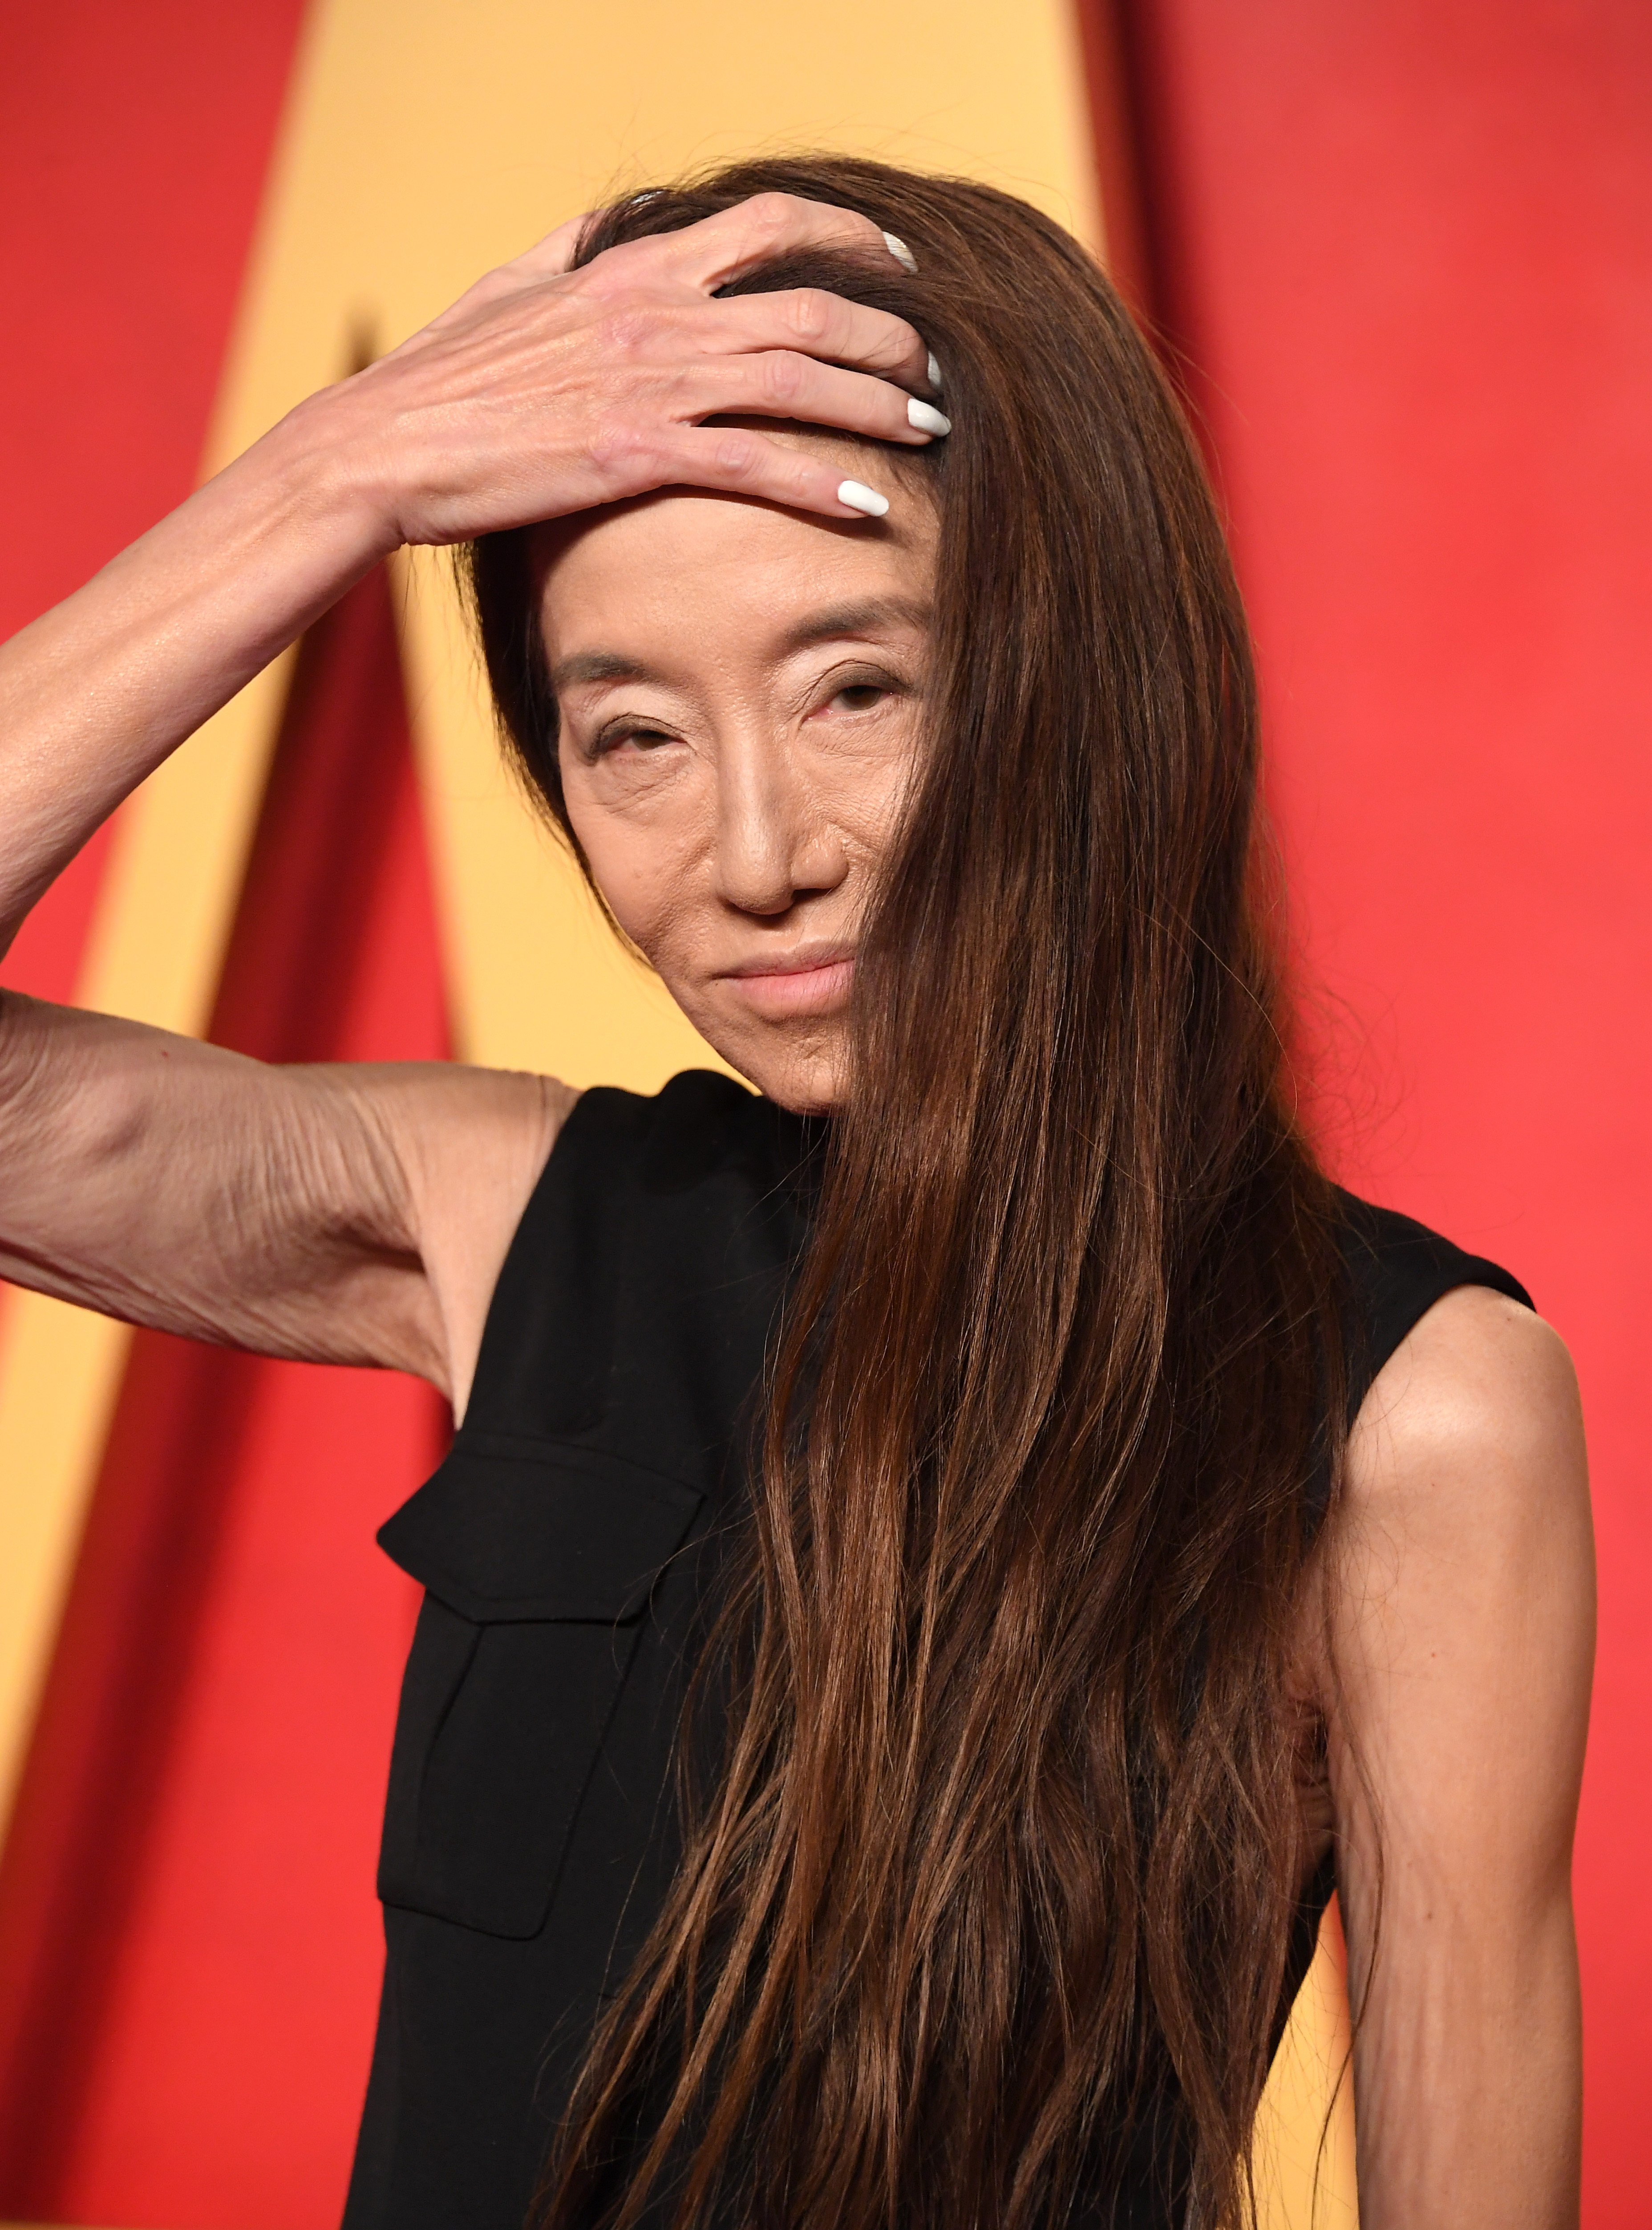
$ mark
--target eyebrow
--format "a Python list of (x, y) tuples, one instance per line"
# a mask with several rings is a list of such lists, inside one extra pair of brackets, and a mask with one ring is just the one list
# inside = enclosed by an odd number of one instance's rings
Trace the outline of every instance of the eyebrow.
[(642, 662), (624, 654), (602, 651), (574, 653), (556, 663), (550, 670), (550, 678), (554, 690), (558, 692), (570, 684), (652, 679), (652, 670)]
[[(925, 628), (932, 617), (930, 606), (920, 600), (889, 595), (826, 608), (799, 622), (783, 636), (780, 648), (783, 656), (832, 639), (872, 635), (893, 624)], [(644, 661), (630, 654), (598, 649), (572, 653), (552, 667), (550, 677), (553, 690), (558, 693), (569, 686), (611, 681), (651, 681), (663, 679)]]
[(896, 596), (884, 596), (827, 608), (799, 622), (784, 638), (783, 650), (788, 653), (831, 639), (873, 634), (892, 624), (922, 628), (928, 627), (933, 616), (929, 605), (919, 600)]

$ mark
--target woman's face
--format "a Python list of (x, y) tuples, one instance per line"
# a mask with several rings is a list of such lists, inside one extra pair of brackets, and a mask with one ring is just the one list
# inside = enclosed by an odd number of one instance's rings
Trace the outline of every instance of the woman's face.
[(891, 839), (919, 740), (935, 533), (933, 508), (910, 480), (895, 481), (884, 459), (832, 444), (847, 475), (881, 482), (892, 501), (887, 519), (840, 525), (739, 498), (666, 491), (547, 529), (542, 624), (561, 717), (561, 764), (569, 814), (604, 899), (695, 1024), (730, 1064), (785, 1106), (821, 1112), (839, 1104), (845, 1084), (845, 1028), (858, 934)]

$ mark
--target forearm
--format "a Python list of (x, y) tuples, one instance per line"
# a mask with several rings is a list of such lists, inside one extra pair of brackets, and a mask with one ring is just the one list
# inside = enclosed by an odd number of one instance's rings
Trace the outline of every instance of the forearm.
[(336, 419), (325, 396), (307, 403), (119, 557), (74, 595), (0, 647), (0, 953), (6, 950), (29, 907), (119, 802), (382, 555), (389, 544), (331, 437)]
[(1510, 1913), (1496, 1943), (1478, 1916), (1464, 1911), (1437, 1946), (1428, 1975), (1392, 1937), (1396, 1969), (1392, 1993), (1379, 1984), (1356, 2041), (1354, 2077), (1360, 2220), (1364, 2230), (1574, 2230), (1578, 2220), (1581, 2112), (1581, 2035), (1577, 1965), (1568, 1899), (1561, 1896), (1540, 1926)]

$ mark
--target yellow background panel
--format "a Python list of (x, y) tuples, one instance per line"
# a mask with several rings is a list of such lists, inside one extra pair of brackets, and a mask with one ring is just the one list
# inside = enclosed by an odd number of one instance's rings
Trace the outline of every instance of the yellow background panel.
[[(1102, 244), (1075, 28), (1067, 0), (840, 0), (832, 9), (737, 0), (320, 0), (302, 42), (204, 470), (215, 470), (310, 391), (339, 376), (362, 346), (389, 347), (457, 295), (479, 273), (606, 196), (736, 154), (823, 146), (980, 177), (1026, 195), (1098, 248)], [(410, 693), (460, 1055), (648, 1090), (709, 1053), (652, 976), (615, 946), (563, 856), (527, 813), (502, 766), (443, 554), (412, 552), (396, 566)], [(207, 1016), (280, 705), (281, 676), (273, 672), (208, 725), (125, 812), (79, 992), (83, 1003), (192, 1032)], [(125, 1346), (119, 1329), (33, 1296), (16, 1296), (0, 1351), (0, 1805), (27, 1733)], [(1282, 2052), (1263, 2117), (1266, 2220), (1302, 2227), (1347, 2017), (1338, 1971), (1325, 1953)], [(1352, 2220), (1351, 2141), (1342, 2105), (1321, 2165), (1320, 2220), (1338, 2229)]]

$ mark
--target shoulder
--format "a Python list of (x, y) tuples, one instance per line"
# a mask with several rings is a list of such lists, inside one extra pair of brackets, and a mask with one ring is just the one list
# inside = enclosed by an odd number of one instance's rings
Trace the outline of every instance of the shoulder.
[(1560, 1337), (1530, 1310), (1485, 1287), (1460, 1286), (1434, 1303), (1385, 1361), (1363, 1401), (1348, 1443), (1342, 1490), (1320, 1567), (1323, 1617), (1315, 1685), (1333, 1714), (1394, 1720), (1396, 1755), (1433, 1750), (1445, 1726), (1475, 1727), (1483, 1743), (1498, 1715), (1526, 1711), (1528, 1733), (1547, 1721), (1553, 1755), (1579, 1751), (1587, 1714), (1595, 1617), (1593, 1543), (1581, 1410), (1575, 1373)]
[(1402, 1522), (1412, 1531), (1469, 1524), (1482, 1531), (1527, 1522), (1551, 1522), (1587, 1505), (1587, 1479), (1578, 1389), (1570, 1357), (1559, 1334), (1530, 1308), (1487, 1286), (1462, 1284), (1435, 1300), (1383, 1363), (1360, 1407), (1348, 1442), (1343, 1500), (1345, 1523)]
[(1538, 1314), (1524, 1286), (1502, 1266), (1465, 1250), (1411, 1218), (1341, 1192), (1336, 1196), (1348, 1304), (1349, 1427), (1338, 1531), (1346, 1538), (1369, 1526), (1405, 1531), (1418, 1540), (1467, 1525), (1489, 1554), (1498, 1526), (1588, 1507), (1578, 1382), (1563, 1341)]
[(443, 1063), (408, 1063), (312, 1071), (318, 1080), (345, 1091), (400, 1164), (409, 1191), (420, 1234), (447, 1220), (460, 1224), (479, 1211), (489, 1223), (519, 1215), (581, 1093), (551, 1076)]
[(582, 1094), (550, 1076), (440, 1064), (423, 1064), (335, 1071), (335, 1080), (352, 1095), (404, 1198), (408, 1246), (419, 1263), (434, 1315), (430, 1335), (437, 1360), (427, 1374), (448, 1393), (457, 1415), (463, 1415), (492, 1293), (517, 1228)]
[(1533, 1299), (1521, 1283), (1501, 1265), (1458, 1247), (1438, 1233), (1391, 1208), (1379, 1207), (1339, 1189), (1336, 1195), (1338, 1238), (1348, 1305), (1349, 1420), (1351, 1423), (1379, 1373), (1411, 1331), (1442, 1299), (1457, 1289), (1475, 1287), (1502, 1294), (1531, 1312)]

